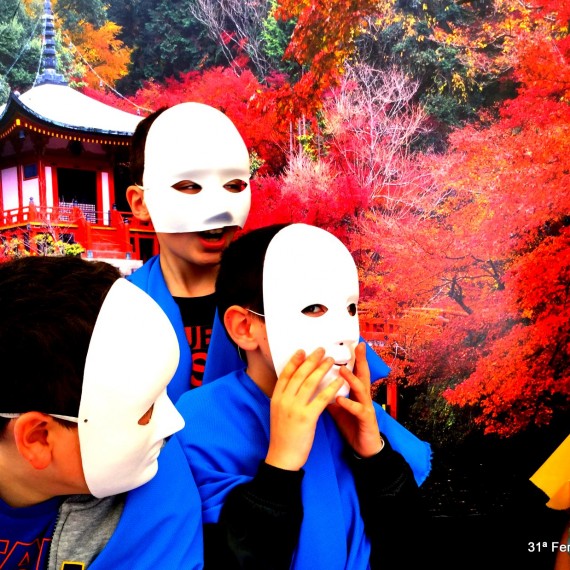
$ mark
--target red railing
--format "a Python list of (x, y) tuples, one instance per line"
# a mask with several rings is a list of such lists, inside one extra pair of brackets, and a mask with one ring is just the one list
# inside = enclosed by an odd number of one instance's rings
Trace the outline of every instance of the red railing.
[(117, 250), (126, 254), (133, 254), (133, 249), (131, 242), (131, 232), (142, 231), (146, 233), (153, 232), (152, 224), (143, 222), (134, 217), (131, 212), (121, 212), (114, 208), (106, 212), (96, 211), (92, 205), (75, 203), (71, 204), (61, 202), (58, 206), (48, 207), (38, 207), (32, 203), (28, 206), (6, 210), (0, 213), (0, 236), (23, 238), (25, 234), (46, 232), (61, 234), (65, 233), (73, 235), (75, 242), (81, 244), (87, 251), (95, 249), (102, 244), (108, 247), (115, 246)]

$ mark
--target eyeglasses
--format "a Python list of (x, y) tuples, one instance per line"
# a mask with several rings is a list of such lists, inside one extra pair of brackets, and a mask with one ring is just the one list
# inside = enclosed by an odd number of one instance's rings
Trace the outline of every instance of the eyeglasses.
[[(75, 423), (79, 422), (78, 418), (65, 415), (46, 413), (46, 415), (50, 415), (52, 417), (63, 420), (68, 421)], [(13, 419), (21, 416), (23, 413), (0, 413), (0, 417), (9, 419)]]

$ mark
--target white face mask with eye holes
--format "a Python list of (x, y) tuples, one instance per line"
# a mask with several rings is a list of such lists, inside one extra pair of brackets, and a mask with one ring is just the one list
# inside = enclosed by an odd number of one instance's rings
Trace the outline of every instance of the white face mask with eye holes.
[(156, 474), (158, 467), (157, 459), (166, 439), (184, 426), (184, 421), (167, 395), (166, 388), (176, 370), (179, 359), (179, 346), (173, 327), (163, 311), (153, 299), (136, 286), (124, 279), (119, 279), (111, 287), (104, 301), (96, 322), (87, 354), (78, 417), (78, 430), (83, 469), (88, 488), (93, 495), (100, 498), (128, 491), (146, 483)]
[(149, 130), (146, 141), (143, 180), (144, 197), (155, 231), (162, 233), (180, 233), (205, 231), (231, 226), (243, 227), (247, 219), (251, 202), (249, 153), (243, 139), (232, 121), (222, 112), (208, 105), (188, 101), (169, 108), (156, 118)]
[[(355, 349), (360, 339), (357, 306), (359, 295), (358, 273), (353, 258), (342, 242), (329, 232), (316, 227), (303, 224), (294, 224), (281, 229), (271, 241), (266, 253), (263, 271), (263, 290), (265, 319), (269, 346), (277, 376), (281, 373), (284, 367), (296, 350), (303, 349), (307, 355), (319, 347), (325, 348), (325, 355), (333, 358), (336, 364), (323, 379), (318, 390), (322, 390), (339, 376), (339, 365), (346, 365), (351, 371), (354, 367)], [(345, 396), (350, 392), (346, 382), (337, 394)]]
[[(144, 484), (154, 477), (158, 469), (158, 456), (167, 438), (184, 427), (184, 420), (166, 393), (166, 387), (177, 369), (179, 358), (179, 347), (176, 334), (167, 316), (153, 299), (135, 285), (122, 278), (116, 281), (109, 290), (102, 305), (94, 327), (86, 358), (78, 417), (45, 412), (54, 417), (77, 423), (82, 465), (87, 486), (92, 495), (101, 498), (129, 491)], [(2, 413), (0, 417), (17, 418), (21, 413)]]

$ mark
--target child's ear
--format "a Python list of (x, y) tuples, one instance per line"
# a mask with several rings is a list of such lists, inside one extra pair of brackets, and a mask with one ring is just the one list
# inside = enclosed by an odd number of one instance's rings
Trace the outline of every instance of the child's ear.
[(252, 326), (257, 326), (252, 317), (251, 313), (242, 307), (234, 305), (228, 308), (224, 315), (224, 324), (227, 332), (230, 337), (238, 346), (244, 350), (254, 350), (258, 347), (258, 343), (252, 330)]
[(14, 430), (14, 439), (18, 450), (21, 456), (26, 460), (36, 469), (43, 469), (49, 466), (52, 460), (53, 442), (51, 435), (54, 421), (51, 417), (39, 412), (27, 412), (15, 419)]
[(135, 217), (144, 222), (150, 221), (150, 216), (144, 198), (144, 191), (141, 187), (134, 185), (130, 185), (126, 191), (126, 197), (132, 212)]

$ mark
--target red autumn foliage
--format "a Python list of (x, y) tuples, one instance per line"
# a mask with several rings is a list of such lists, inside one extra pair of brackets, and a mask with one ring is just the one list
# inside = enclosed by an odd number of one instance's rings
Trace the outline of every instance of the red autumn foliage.
[[(457, 253), (472, 261), (463, 268), (462, 279), (472, 282), (464, 297), (473, 312), (464, 320), (463, 332), (478, 340), (477, 353), (471, 357), (473, 370), (466, 369), (458, 376), (443, 375), (454, 379), (445, 395), (450, 402), (464, 406), (473, 406), (478, 412), (476, 420), (489, 433), (511, 435), (531, 424), (542, 425), (549, 423), (554, 410), (567, 410), (570, 393), (570, 240), (570, 194), (570, 109), (567, 98), (570, 63), (563, 51), (556, 48), (556, 40), (530, 34), (519, 46), (520, 67), (515, 70), (521, 86), (517, 97), (502, 107), (499, 120), (486, 127), (467, 127), (452, 136), (453, 149), (445, 158), (447, 166), (439, 171), (441, 183), (449, 188), (452, 195), (443, 213), (445, 221), (457, 242)], [(440, 341), (449, 348), (462, 345), (454, 335), (455, 327), (448, 327)]]

